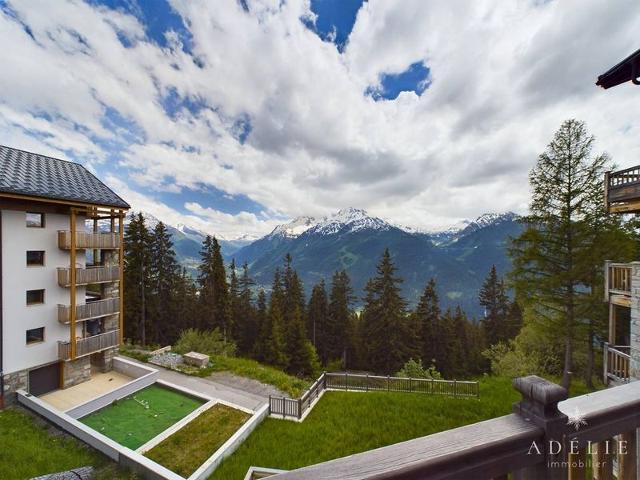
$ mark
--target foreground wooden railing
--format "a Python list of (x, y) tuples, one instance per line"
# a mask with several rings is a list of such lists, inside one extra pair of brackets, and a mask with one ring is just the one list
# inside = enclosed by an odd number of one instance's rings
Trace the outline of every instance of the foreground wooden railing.
[[(77, 350), (76, 357), (80, 357), (101, 351), (110, 348), (114, 347), (119, 345), (120, 331), (118, 329), (108, 332), (76, 340), (76, 348)], [(58, 342), (58, 356), (60, 360), (69, 360), (71, 357), (71, 346), (69, 342)]]
[(605, 263), (604, 288), (605, 302), (608, 302), (610, 294), (619, 295), (631, 295), (631, 284), (632, 268), (630, 263), (614, 263), (607, 260)]
[[(76, 321), (84, 321), (102, 317), (119, 313), (120, 309), (120, 303), (119, 298), (115, 297), (96, 301), (76, 306)], [(69, 324), (70, 306), (58, 304), (58, 322), (65, 324)]]
[[(120, 245), (119, 233), (100, 233), (76, 232), (76, 248), (81, 249), (118, 249)], [(58, 233), (58, 246), (62, 249), (71, 249), (71, 233), (68, 231), (60, 230)]]
[(618, 382), (628, 382), (630, 379), (630, 365), (631, 361), (630, 350), (630, 346), (612, 346), (605, 342), (603, 349), (604, 357), (603, 367), (604, 365), (604, 381), (606, 385), (610, 379)]
[(479, 382), (471, 381), (443, 380), (366, 375), (345, 373), (328, 373), (324, 372), (299, 399), (269, 396), (270, 415), (281, 415), (285, 418), (301, 419), (305, 412), (312, 407), (314, 401), (321, 395), (324, 390), (369, 391), (377, 391), (419, 393), (438, 395), (447, 395), (457, 397), (479, 397)]
[(597, 478), (601, 480), (613, 478), (614, 458), (617, 465), (617, 479), (636, 480), (636, 430), (640, 425), (640, 382), (635, 382), (567, 400), (567, 390), (536, 376), (514, 379), (514, 388), (522, 394), (522, 400), (514, 405), (512, 414), (385, 447), (271, 476), (275, 480), (400, 479), (404, 480), (417, 479), (451, 480), (456, 479), (504, 479), (508, 477), (520, 480), (547, 479), (553, 480)]
[[(82, 285), (98, 283), (114, 282), (119, 280), (120, 269), (119, 266), (110, 266), (106, 267), (76, 268), (76, 285)], [(58, 283), (60, 286), (67, 287), (70, 285), (70, 278), (71, 268), (57, 268)]]

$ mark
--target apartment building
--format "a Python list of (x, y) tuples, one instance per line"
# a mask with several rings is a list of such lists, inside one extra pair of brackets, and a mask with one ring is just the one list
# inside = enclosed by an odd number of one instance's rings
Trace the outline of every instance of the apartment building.
[(90, 378), (92, 371), (109, 371), (113, 357), (123, 338), (123, 220), (129, 205), (80, 164), (0, 145), (0, 403), (10, 402), (16, 389), (24, 389), (35, 395), (78, 384)]

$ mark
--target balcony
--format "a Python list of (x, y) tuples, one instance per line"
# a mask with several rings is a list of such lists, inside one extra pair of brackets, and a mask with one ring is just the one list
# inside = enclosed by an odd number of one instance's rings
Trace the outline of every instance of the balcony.
[(630, 213), (640, 211), (640, 166), (637, 166), (615, 172), (607, 172), (605, 175), (605, 198), (607, 210), (613, 213)]
[(605, 267), (605, 301), (618, 305), (626, 307), (630, 307), (630, 300), (632, 288), (632, 265), (628, 263), (616, 263), (606, 262)]
[(617, 384), (630, 382), (630, 363), (631, 358), (630, 353), (630, 346), (626, 346), (610, 345), (606, 342), (604, 345), (604, 382), (606, 384), (612, 381)]
[[(100, 267), (76, 268), (76, 285), (82, 285), (114, 282), (119, 281), (120, 268), (117, 266)], [(57, 268), (58, 284), (63, 287), (70, 287), (70, 278), (71, 268)]]
[[(120, 313), (120, 299), (116, 297), (114, 298), (109, 298), (75, 306), (76, 308), (76, 322), (84, 321), (103, 317)], [(58, 304), (58, 319), (60, 323), (69, 324), (70, 320), (70, 306)]]
[[(76, 248), (81, 249), (118, 249), (120, 245), (119, 233), (98, 233), (76, 232)], [(62, 230), (58, 232), (58, 242), (59, 248), (67, 250), (71, 248), (71, 232)]]
[[(120, 337), (120, 330), (116, 329), (108, 332), (76, 340), (76, 358), (99, 352), (119, 345)], [(71, 346), (69, 342), (58, 342), (58, 355), (60, 360), (67, 360), (71, 359)]]

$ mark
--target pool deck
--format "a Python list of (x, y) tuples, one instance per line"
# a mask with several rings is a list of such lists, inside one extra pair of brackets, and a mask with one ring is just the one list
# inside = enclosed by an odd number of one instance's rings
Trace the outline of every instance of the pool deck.
[(115, 371), (111, 371), (106, 373), (92, 373), (91, 379), (72, 387), (62, 390), (56, 390), (40, 397), (41, 399), (60, 411), (66, 411), (113, 390), (132, 381), (132, 378)]

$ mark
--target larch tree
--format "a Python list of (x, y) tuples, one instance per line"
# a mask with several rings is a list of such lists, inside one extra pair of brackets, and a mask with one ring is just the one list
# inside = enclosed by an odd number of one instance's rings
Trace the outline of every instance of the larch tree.
[(514, 267), (512, 274), (517, 293), (532, 310), (534, 322), (543, 328), (548, 334), (562, 339), (564, 347), (562, 386), (569, 388), (574, 366), (574, 352), (577, 340), (582, 335), (583, 319), (581, 315), (588, 300), (587, 278), (596, 260), (591, 256), (592, 226), (588, 220), (590, 213), (601, 207), (602, 199), (600, 195), (603, 175), (608, 158), (605, 154), (594, 155), (593, 151), (594, 137), (588, 133), (584, 123), (573, 119), (564, 122), (556, 133), (544, 153), (540, 155), (529, 177), (532, 193), (529, 215), (523, 219), (527, 228), (513, 243), (510, 250)]

